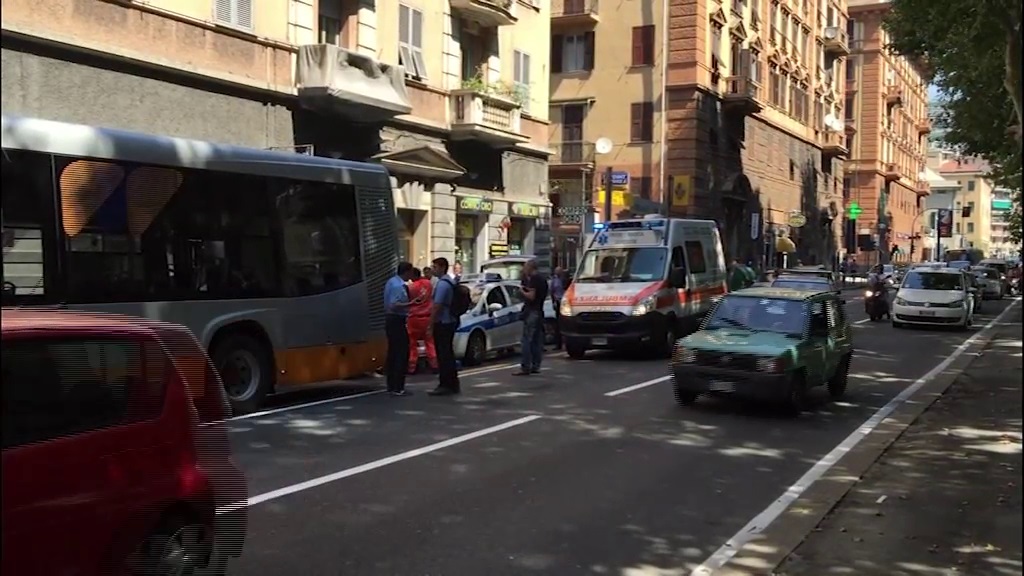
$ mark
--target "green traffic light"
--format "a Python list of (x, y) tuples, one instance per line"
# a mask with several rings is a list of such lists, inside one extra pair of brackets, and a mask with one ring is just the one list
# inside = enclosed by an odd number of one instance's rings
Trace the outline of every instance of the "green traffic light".
[(852, 202), (848, 208), (848, 214), (850, 219), (856, 219), (862, 211), (858, 204), (856, 202)]

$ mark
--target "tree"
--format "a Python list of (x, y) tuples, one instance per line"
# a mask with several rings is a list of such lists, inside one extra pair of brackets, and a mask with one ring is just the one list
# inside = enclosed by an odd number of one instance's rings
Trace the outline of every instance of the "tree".
[(992, 177), (996, 184), (1015, 190), (1011, 229), (1015, 242), (1021, 241), (1021, 195), (1022, 105), (1021, 55), (1022, 51), (1022, 9), (1019, 0), (893, 0), (884, 25), (891, 39), (889, 49), (901, 55), (923, 62), (932, 74), (932, 83), (941, 91), (943, 108), (936, 120), (938, 125), (947, 130), (943, 141), (963, 154), (984, 158), (993, 168)]

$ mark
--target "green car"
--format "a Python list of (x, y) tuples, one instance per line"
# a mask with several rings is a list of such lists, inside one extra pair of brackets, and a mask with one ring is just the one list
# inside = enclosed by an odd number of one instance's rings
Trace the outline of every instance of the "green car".
[(765, 287), (754, 287), (725, 295), (709, 313), (700, 330), (677, 341), (672, 357), (670, 369), (673, 376), (675, 397), (680, 405), (691, 405), (701, 394), (728, 395), (779, 403), (791, 413), (799, 413), (804, 407), (808, 389), (825, 385), (833, 398), (840, 398), (846, 390), (848, 373), (853, 352), (850, 324), (841, 298), (832, 292)]

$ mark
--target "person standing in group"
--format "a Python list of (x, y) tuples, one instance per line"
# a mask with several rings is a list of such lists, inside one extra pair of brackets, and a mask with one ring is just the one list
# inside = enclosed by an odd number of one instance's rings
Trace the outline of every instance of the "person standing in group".
[(562, 347), (562, 341), (559, 324), (560, 314), (560, 304), (568, 285), (568, 276), (562, 267), (556, 267), (550, 283), (550, 293), (556, 317), (554, 332), (554, 348), (559, 351)]
[(427, 338), (433, 338), (438, 362), (439, 385), (428, 394), (440, 396), (459, 394), (461, 390), (453, 346), (453, 339), (459, 324), (459, 318), (457, 301), (460, 286), (449, 273), (449, 264), (446, 258), (440, 257), (433, 260), (434, 272), (440, 279), (433, 292), (430, 322), (427, 334)]
[[(431, 313), (433, 288), (430, 279), (421, 273), (419, 269), (414, 268), (412, 276), (413, 281), (409, 289), (411, 296), (420, 302), (410, 307), (407, 326), (409, 343), (408, 366), (408, 374), (416, 373), (419, 361), (418, 342), (423, 341), (428, 362), (432, 370), (437, 374), (438, 364), (437, 357), (433, 339), (427, 335)], [(430, 270), (429, 266), (424, 270)]]
[(461, 280), (463, 272), (463, 267), (461, 261), (456, 261), (451, 267), (451, 271), (448, 275), (457, 285)]
[(436, 286), (439, 280), (437, 276), (434, 272), (432, 266), (425, 266), (422, 271), (423, 277), (427, 279), (430, 282), (432, 290)]
[(398, 264), (396, 274), (385, 283), (384, 291), (385, 313), (385, 332), (387, 340), (387, 351), (385, 365), (385, 373), (388, 392), (393, 396), (406, 396), (410, 394), (405, 388), (406, 364), (409, 353), (409, 339), (407, 331), (407, 320), (410, 307), (420, 303), (411, 297), (406, 284), (412, 277), (413, 267), (411, 263), (403, 261)]
[(522, 315), (523, 329), (521, 341), (521, 356), (520, 369), (513, 375), (524, 376), (539, 373), (544, 350), (544, 334), (543, 330), (544, 318), (543, 308), (548, 296), (548, 286), (547, 279), (540, 273), (535, 260), (530, 260), (523, 267), (522, 290), (525, 301)]

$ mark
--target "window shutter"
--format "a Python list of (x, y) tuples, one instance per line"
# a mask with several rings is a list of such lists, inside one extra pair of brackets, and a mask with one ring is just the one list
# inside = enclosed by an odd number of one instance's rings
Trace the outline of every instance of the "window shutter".
[(642, 141), (653, 141), (653, 115), (654, 107), (652, 102), (643, 102), (642, 129)]
[(594, 69), (595, 65), (595, 47), (596, 37), (594, 31), (589, 31), (584, 34), (585, 45), (584, 64), (584, 70), (590, 71)]
[(236, 18), (234, 24), (239, 27), (247, 29), (251, 29), (253, 27), (252, 0), (234, 0), (236, 9)]
[(654, 65), (654, 56), (655, 28), (652, 24), (644, 27), (644, 63), (646, 65)]
[(215, 0), (214, 7), (214, 20), (219, 23), (232, 24), (232, 0)]
[(633, 103), (631, 106), (630, 117), (631, 128), (630, 137), (630, 141), (635, 142), (642, 141), (643, 129), (643, 103)]
[(552, 37), (550, 53), (550, 68), (552, 73), (557, 74), (562, 72), (563, 49), (564, 41), (564, 36), (560, 35), (553, 35)]

